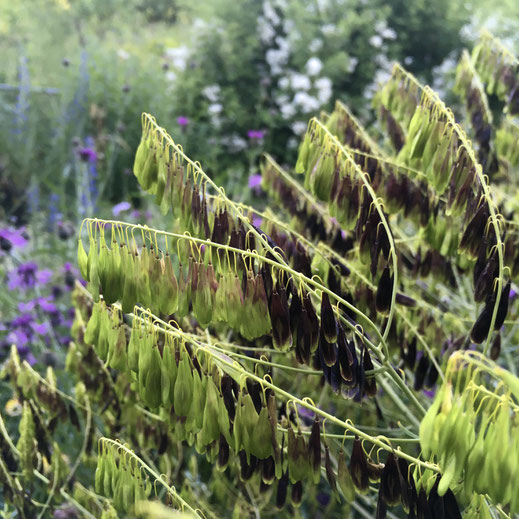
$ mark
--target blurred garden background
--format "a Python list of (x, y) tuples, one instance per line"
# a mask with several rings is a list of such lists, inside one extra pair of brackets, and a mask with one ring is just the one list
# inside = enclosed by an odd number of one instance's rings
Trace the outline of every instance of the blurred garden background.
[(336, 99), (346, 102), (366, 124), (375, 122), (370, 102), (376, 85), (387, 77), (394, 59), (442, 93), (453, 83), (456, 62), (463, 48), (470, 48), (484, 26), (516, 51), (519, 43), (519, 3), (513, 0), (488, 1), (476, 0), (223, 0), (0, 0), (0, 253), (0, 358), (15, 344), (23, 358), (42, 365), (62, 363), (72, 317), (68, 295), (78, 274), (75, 264), (79, 223), (85, 216), (116, 217), (168, 229), (168, 224), (141, 192), (132, 173), (133, 156), (141, 135), (141, 112), (149, 112), (235, 199), (262, 205), (256, 164), (265, 150), (283, 164), (292, 164), (309, 117), (331, 108)]

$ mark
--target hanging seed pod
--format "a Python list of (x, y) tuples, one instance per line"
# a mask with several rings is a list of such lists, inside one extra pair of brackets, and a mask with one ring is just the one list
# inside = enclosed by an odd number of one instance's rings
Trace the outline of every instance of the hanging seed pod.
[(342, 448), (339, 452), (338, 461), (338, 467), (337, 480), (339, 487), (343, 493), (346, 500), (350, 503), (355, 500), (355, 488), (354, 483), (346, 462), (344, 450)]
[(178, 284), (169, 254), (169, 253), (162, 257), (161, 263), (163, 275), (161, 282), (158, 287), (158, 297), (159, 301), (158, 304), (160, 312), (166, 315), (171, 315), (177, 310), (178, 302)]
[(272, 294), (269, 308), (269, 312), (272, 325), (273, 344), (275, 348), (282, 351), (290, 348), (292, 341), (290, 326), (290, 318), (285, 289), (282, 285), (277, 285)]
[(234, 421), (235, 413), (235, 402), (234, 398), (232, 394), (232, 388), (233, 380), (228, 374), (223, 374), (221, 381), (221, 390), (224, 403), (228, 413), (230, 419)]
[(203, 377), (207, 379), (207, 389), (205, 401), (205, 406), (203, 410), (203, 422), (201, 435), (203, 439), (203, 444), (207, 445), (219, 439), (220, 435), (219, 421), (218, 416), (219, 412), (218, 401), (219, 397), (217, 388), (212, 377)]
[(178, 367), (177, 376), (174, 388), (174, 406), (175, 414), (180, 417), (187, 417), (191, 405), (193, 385), (193, 376), (187, 352), (183, 351), (181, 354), (181, 358)]
[(149, 366), (144, 385), (145, 389), (144, 400), (151, 409), (155, 409), (159, 406), (162, 399), (162, 389), (160, 385), (161, 377), (161, 368), (162, 360), (157, 346), (154, 346), (151, 351), (151, 357)]
[(375, 519), (385, 519), (387, 515), (387, 507), (385, 502), (381, 495), (381, 491), (379, 488), (379, 492), (377, 502), (377, 506), (375, 515)]
[(274, 482), (276, 474), (276, 463), (272, 455), (269, 457), (262, 460), (262, 480), (265, 484), (270, 485)]
[(419, 360), (415, 371), (414, 390), (419, 392), (423, 387), (425, 377), (429, 368), (429, 361), (428, 357), (424, 354)]
[(355, 437), (353, 444), (352, 454), (351, 455), (349, 469), (353, 482), (358, 491), (364, 493), (369, 489), (369, 473), (367, 465), (367, 459), (360, 440), (358, 437)]
[[(190, 408), (184, 424), (186, 433), (193, 434), (197, 434), (196, 443), (197, 450), (201, 454), (206, 451), (206, 446), (211, 442), (207, 440), (208, 431), (204, 429), (203, 419), (207, 419), (205, 413), (205, 408), (207, 405), (207, 396), (208, 377), (201, 376), (196, 368), (192, 370), (193, 378), (193, 387), (191, 399), (192, 399)], [(215, 420), (215, 414), (212, 409), (208, 409), (208, 413), (214, 421), (211, 426), (217, 430), (215, 435), (219, 435), (217, 423), (217, 412)]]
[(382, 471), (379, 490), (379, 495), (383, 502), (391, 506), (395, 506), (400, 503), (401, 497), (401, 489), (398, 465), (394, 455), (390, 453), (387, 458), (386, 462)]
[(321, 326), (321, 331), (319, 341), (319, 350), (322, 356), (323, 361), (327, 367), (331, 367), (335, 365), (337, 360), (337, 348), (334, 342), (333, 344), (328, 343), (324, 335), (324, 332)]
[(257, 459), (251, 455), (250, 456), (243, 450), (239, 452), (240, 468), (240, 479), (243, 481), (248, 481), (253, 475), (258, 465)]
[(508, 312), (509, 300), (511, 285), (511, 281), (509, 280), (504, 287), (502, 291), (499, 303), (495, 321), (495, 329), (498, 330), (503, 326), (506, 316)]
[(20, 454), (20, 462), (22, 470), (22, 474), (25, 481), (30, 482), (33, 478), (33, 471), (36, 466), (35, 463), (35, 427), (32, 410), (28, 401), (24, 401), (21, 419), (19, 425), (19, 430), (20, 436), (17, 444), (17, 448)]
[(497, 257), (496, 253), (492, 253), (486, 262), (485, 266), (478, 277), (476, 283), (475, 282), (474, 297), (476, 302), (480, 302), (484, 300), (492, 293), (492, 287), (497, 274), (498, 266)]
[(297, 437), (289, 423), (287, 436), (288, 440), (287, 456), (288, 458), (288, 469), (291, 483), (295, 483), (306, 478), (311, 472), (310, 461), (308, 458), (308, 449), (304, 437), (299, 430)]
[(321, 450), (320, 427), (320, 422), (318, 416), (316, 415), (313, 423), (311, 432), (308, 443), (310, 463), (313, 471), (313, 479), (315, 484), (318, 484), (320, 479), (321, 463)]
[(301, 505), (303, 489), (303, 486), (301, 481), (298, 482), (292, 485), (291, 496), (291, 503), (294, 507), (298, 507)]
[(229, 446), (224, 436), (220, 433), (218, 454), (217, 463), (217, 469), (221, 472), (225, 471), (227, 467), (229, 460), (230, 451)]
[(81, 238), (79, 238), (78, 243), (78, 251), (77, 255), (78, 259), (78, 264), (80, 271), (81, 275), (85, 281), (89, 281), (88, 262), (88, 257), (83, 246)]
[(251, 451), (254, 456), (261, 460), (268, 458), (273, 454), (271, 434), (272, 434), (268, 411), (266, 406), (263, 406), (259, 414), (256, 427), (254, 428), (251, 445)]
[[(364, 390), (367, 396), (372, 397), (376, 396), (377, 390), (376, 384), (376, 380), (374, 375), (366, 375), (365, 382)], [(363, 356), (363, 369), (365, 374), (368, 371), (373, 371), (374, 368), (369, 351), (365, 346)]]
[(276, 497), (276, 507), (281, 510), (284, 506), (286, 499), (289, 481), (288, 475), (288, 471), (285, 471), (282, 476), (278, 483)]
[(499, 357), (501, 349), (501, 335), (498, 331), (495, 336), (491, 346), (490, 355), (491, 360), (496, 361)]
[(389, 267), (387, 265), (383, 271), (378, 284), (376, 296), (376, 308), (378, 312), (384, 315), (388, 313), (391, 305), (391, 301), (393, 289), (394, 277), (390, 273)]
[(336, 477), (332, 467), (329, 450), (329, 446), (325, 445), (325, 470), (327, 479), (330, 486), (333, 492), (336, 496), (337, 500), (339, 500), (336, 483)]
[(321, 307), (321, 330), (327, 343), (332, 344), (337, 341), (337, 325), (332, 307), (330, 303), (328, 295), (326, 292), (322, 292)]

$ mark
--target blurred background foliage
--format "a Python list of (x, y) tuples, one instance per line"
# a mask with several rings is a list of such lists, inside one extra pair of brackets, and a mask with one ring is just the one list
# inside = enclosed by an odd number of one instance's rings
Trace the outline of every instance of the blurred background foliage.
[[(0, 253), (0, 274), (6, 284), (14, 271), (35, 260), (39, 269), (52, 268), (59, 280), (65, 264), (75, 256), (73, 230), (84, 216), (124, 215), (124, 219), (144, 223), (151, 217), (131, 172), (134, 153), (140, 137), (142, 111), (151, 113), (233, 198), (248, 201), (258, 195), (254, 181), (259, 155), (266, 150), (282, 164), (294, 163), (300, 137), (310, 117), (331, 108), (336, 98), (350, 105), (365, 124), (374, 121), (370, 102), (377, 83), (385, 79), (395, 59), (424, 81), (441, 90), (454, 80), (443, 71), (453, 71), (462, 48), (470, 47), (484, 25), (513, 48), (519, 41), (519, 4), (513, 0), (427, 0), (208, 0), (196, 2), (185, 0), (0, 0), (0, 52), (3, 58), (0, 73), (0, 240), (11, 256)], [(0, 298), (0, 342), (7, 347), (11, 319), (18, 314), (27, 294), (6, 290)], [(54, 342), (46, 338), (40, 351)], [(14, 253), (21, 242), (22, 255)]]

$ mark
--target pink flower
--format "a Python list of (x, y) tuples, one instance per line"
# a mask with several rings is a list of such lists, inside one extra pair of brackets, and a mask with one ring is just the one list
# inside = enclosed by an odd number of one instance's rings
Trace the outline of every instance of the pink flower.
[(180, 116), (178, 117), (177, 118), (177, 123), (182, 127), (186, 127), (189, 123), (190, 122), (188, 118), (184, 116)]
[(250, 129), (252, 130), (248, 130), (247, 134), (249, 139), (254, 140), (260, 140), (264, 138), (265, 134), (266, 133), (262, 130), (258, 130)]

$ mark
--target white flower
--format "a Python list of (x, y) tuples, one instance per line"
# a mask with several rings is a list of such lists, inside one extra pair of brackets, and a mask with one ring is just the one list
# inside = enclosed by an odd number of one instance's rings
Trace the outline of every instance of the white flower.
[(273, 25), (277, 25), (279, 24), (281, 20), (269, 1), (265, 1), (263, 4), (263, 12), (266, 19), (270, 21)]
[(350, 57), (348, 63), (347, 69), (348, 73), (352, 73), (355, 69), (359, 61), (358, 58), (354, 57)]
[(165, 54), (165, 58), (169, 60), (176, 68), (182, 71), (185, 70), (187, 64), (187, 60), (189, 56), (189, 50), (187, 46), (179, 46), (181, 47), (170, 48), (166, 49)]
[(288, 120), (292, 118), (297, 112), (297, 108), (292, 104), (287, 102), (281, 105), (280, 104), (280, 109), (282, 117), (286, 120)]
[(336, 26), (333, 24), (326, 24), (321, 27), (321, 29), (322, 33), (326, 35), (330, 35), (334, 33), (336, 30)]
[(323, 44), (322, 40), (317, 38), (313, 40), (310, 43), (308, 47), (310, 51), (310, 52), (314, 53), (321, 49)]
[(383, 41), (382, 37), (377, 34), (375, 34), (369, 39), (369, 43), (374, 47), (376, 48), (380, 48), (382, 45)]
[(123, 60), (125, 60), (129, 59), (130, 55), (127, 51), (123, 49), (119, 49), (117, 52), (118, 57)]
[(302, 111), (307, 113), (309, 112), (313, 112), (319, 109), (320, 105), (319, 101), (314, 97), (305, 92), (301, 91), (296, 93), (294, 97), (294, 104), (300, 107)]
[(291, 86), (293, 90), (309, 90), (311, 87), (311, 82), (308, 76), (298, 73), (293, 73), (291, 76)]
[(297, 135), (301, 135), (306, 131), (307, 127), (307, 123), (300, 121), (296, 121), (298, 122), (294, 122), (291, 126), (292, 131)]
[(298, 146), (298, 140), (294, 137), (290, 137), (288, 141), (287, 142), (287, 147), (290, 149), (296, 149)]
[(310, 58), (307, 62), (305, 66), (307, 74), (311, 75), (309, 76), (314, 76), (319, 74), (322, 69), (323, 65), (322, 61), (318, 58), (314, 56)]
[(170, 70), (166, 72), (165, 77), (169, 82), (173, 82), (176, 80), (177, 76), (177, 75), (174, 71)]
[(276, 32), (272, 25), (261, 15), (258, 19), (258, 30), (259, 36), (261, 40), (264, 44), (268, 44), (272, 42), (276, 34)]
[(285, 89), (289, 88), (290, 84), (290, 80), (288, 77), (284, 76), (278, 81), (278, 84), (281, 89)]
[(205, 96), (210, 102), (215, 103), (218, 101), (220, 92), (220, 86), (216, 84), (212, 85), (210, 85), (205, 87), (202, 91), (202, 92)]
[(234, 134), (235, 135), (225, 136), (221, 138), (221, 144), (228, 147), (230, 152), (238, 152), (243, 150), (247, 148), (247, 141), (239, 136)]
[(212, 103), (214, 104), (210, 104), (208, 108), (208, 113), (211, 115), (217, 115), (221, 113), (223, 108), (223, 106), (219, 103)]

